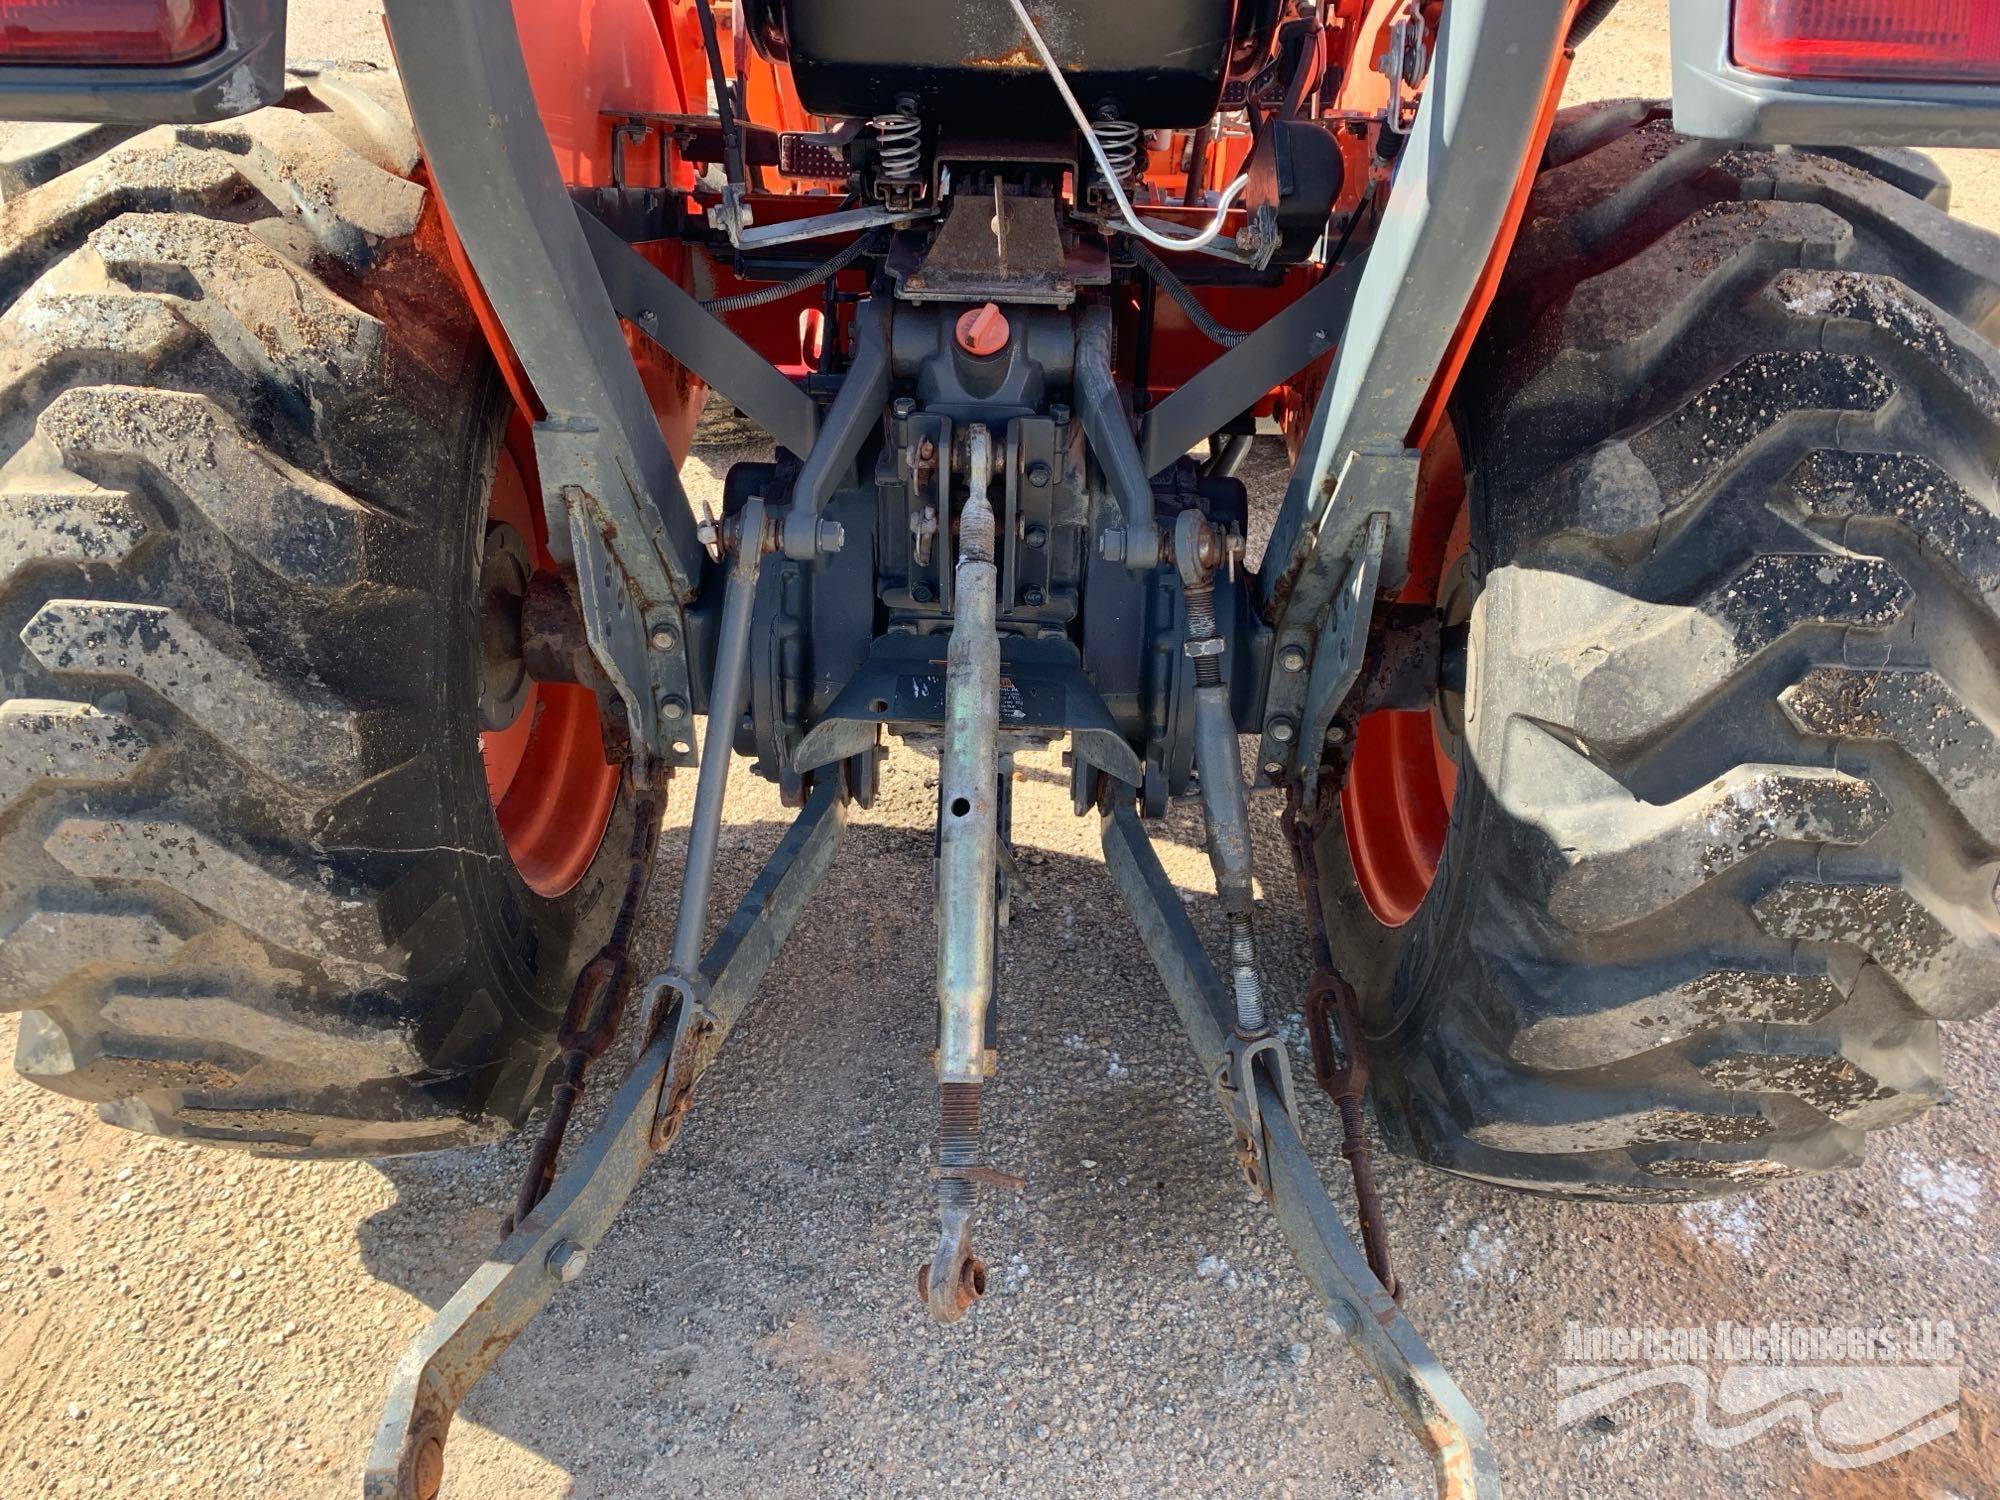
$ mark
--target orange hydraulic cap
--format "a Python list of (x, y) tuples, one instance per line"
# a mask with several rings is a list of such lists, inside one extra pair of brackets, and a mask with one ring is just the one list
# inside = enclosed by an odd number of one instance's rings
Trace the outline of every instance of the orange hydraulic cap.
[(995, 303), (989, 302), (978, 308), (969, 310), (960, 316), (956, 326), (957, 341), (966, 352), (976, 356), (986, 356), (998, 353), (1005, 347), (1010, 335), (1009, 324), (1002, 310)]

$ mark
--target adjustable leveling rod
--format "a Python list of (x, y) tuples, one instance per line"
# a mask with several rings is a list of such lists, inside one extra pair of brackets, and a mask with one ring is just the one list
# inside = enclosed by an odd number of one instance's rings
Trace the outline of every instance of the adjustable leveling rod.
[(960, 551), (955, 573), (955, 618), (947, 650), (945, 720), (939, 780), (939, 829), (936, 887), (940, 1116), (937, 1168), (940, 1237), (934, 1257), (919, 1273), (918, 1294), (939, 1321), (954, 1322), (985, 1290), (985, 1268), (971, 1251), (970, 1223), (974, 1185), (979, 1179), (978, 1145), (981, 1086), (986, 1075), (986, 1015), (995, 977), (999, 796), (999, 714), (1000, 649), (996, 621), (995, 522), (987, 491), (991, 467), (991, 439), (985, 425), (972, 424), (966, 434), (967, 498), (959, 522)]

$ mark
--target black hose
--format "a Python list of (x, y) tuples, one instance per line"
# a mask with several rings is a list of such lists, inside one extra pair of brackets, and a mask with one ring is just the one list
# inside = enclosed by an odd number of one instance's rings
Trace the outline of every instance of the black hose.
[(1212, 342), (1225, 347), (1232, 347), (1248, 336), (1243, 332), (1230, 329), (1216, 320), (1191, 292), (1144, 243), (1135, 238), (1131, 244), (1135, 260), (1155, 284), (1169, 296), (1196, 329)]
[(1208, 460), (1202, 464), (1200, 472), (1205, 477), (1236, 477), (1251, 453), (1254, 439), (1250, 434), (1237, 433), (1233, 434), (1218, 434), (1210, 442), (1211, 454)]
[(724, 145), (725, 174), (729, 183), (740, 189), (745, 184), (744, 155), (739, 128), (736, 120), (729, 80), (724, 72), (717, 28), (710, 0), (696, 0), (696, 7), (717, 104), (718, 122)]
[(871, 237), (861, 234), (823, 263), (782, 283), (754, 291), (701, 301), (699, 305), (705, 310), (715, 314), (727, 314), (782, 300), (810, 287), (827, 282), (866, 253)]
[(1620, 0), (1588, 0), (1572, 24), (1565, 43), (1567, 48), (1574, 48), (1592, 34), (1618, 4)]
[(1212, 117), (1197, 128), (1190, 142), (1186, 182), (1183, 198), (1183, 206), (1194, 207), (1203, 205), (1210, 156), (1215, 134), (1215, 121)]

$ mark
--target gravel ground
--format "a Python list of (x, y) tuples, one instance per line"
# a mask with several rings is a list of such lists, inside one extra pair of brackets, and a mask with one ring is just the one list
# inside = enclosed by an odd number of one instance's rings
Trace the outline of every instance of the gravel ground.
[[(706, 1084), (677, 1150), (654, 1166), (579, 1283), (560, 1297), (472, 1396), (452, 1437), (447, 1496), (1154, 1494), (1389, 1496), (1430, 1492), (1416, 1449), (1320, 1316), (1266, 1214), (1234, 1185), (1221, 1127), (1051, 754), (1023, 760), (1015, 822), (1028, 877), (1004, 948), (1001, 1074), (988, 1091), (989, 1159), (1026, 1175), (1028, 1191), (987, 1203), (980, 1235), (993, 1293), (957, 1327), (937, 1330), (915, 1308), (911, 1283), (932, 1231), (925, 1158), (932, 1129), (929, 850), (934, 768), (908, 751), (891, 760), (877, 807), (856, 819), (830, 881)], [(1957, 1095), (1924, 1121), (1881, 1140), (1863, 1171), (1712, 1206), (1637, 1210), (1535, 1201), (1385, 1161), (1382, 1187), (1411, 1315), (1486, 1415), (1515, 1494), (2000, 1495), (1991, 1388), (2000, 1318), (1999, 1220), (1990, 1201), (2000, 1150), (2000, 1025), (1957, 1026), (1945, 1044)], [(525, 1142), (380, 1164), (297, 1166), (175, 1148), (116, 1131), (7, 1074), (0, 1081), (0, 1488), (11, 1494), (351, 1496), (394, 1356), (491, 1245), (526, 1155)], [(1960, 1430), (1889, 1464), (1848, 1472), (1812, 1465), (1788, 1427), (1724, 1451), (1694, 1441), (1678, 1393), (1660, 1392), (1591, 1425), (1559, 1427), (1555, 1378), (1565, 1324), (1876, 1324), (1908, 1317), (1952, 1320), (1965, 1343)], [(1578, 61), (1573, 98), (1664, 90), (1664, 0), (1629, 0)], [(1302, 946), (1272, 804), (1254, 814), (1274, 993), (1297, 994)], [(294, 5), (295, 56), (383, 57), (377, 10), (325, 0)], [(742, 890), (785, 823), (774, 793), (745, 777), (722, 842), (721, 898)], [(1170, 873), (1217, 940), (1197, 817), (1178, 815), (1161, 836)], [(1948, 152), (1965, 212), (2000, 227), (2000, 178), (1990, 157)], [(672, 882), (664, 879), (634, 945), (639, 965), (664, 961)], [(1316, 1098), (1305, 1105), (1308, 1137), (1338, 1185), (1337, 1130)], [(689, 477), (711, 487), (740, 452), (712, 428)], [(662, 869), (678, 862), (692, 782), (675, 785)], [(1280, 475), (1267, 457), (1255, 478), (1266, 521)], [(609, 1076), (587, 1098), (580, 1129), (602, 1108)]]

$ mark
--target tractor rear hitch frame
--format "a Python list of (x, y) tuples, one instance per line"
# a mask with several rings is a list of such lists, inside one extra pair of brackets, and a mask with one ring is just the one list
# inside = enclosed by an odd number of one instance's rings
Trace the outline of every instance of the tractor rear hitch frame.
[[(1078, 229), (1078, 269), (1031, 296), (1001, 250), (990, 294), (1005, 333), (997, 346), (952, 336), (956, 314), (923, 295), (928, 252), (911, 226), (946, 210), (946, 193), (912, 177), (858, 220), (750, 220), (740, 140), (719, 111), (730, 180), (716, 223), (738, 251), (880, 224), (882, 266), (842, 327), (826, 290), (832, 365), (794, 383), (635, 245), (692, 232), (688, 206), (666, 188), (567, 189), (555, 164), (516, 34), (477, 0), (387, 0), (388, 18), (433, 182), (545, 415), (532, 428), (549, 538), (635, 752), (698, 774), (671, 955), (645, 989), (635, 1055), (604, 1121), (564, 1171), (555, 1162), (583, 1075), (623, 1005), (622, 952), (608, 948), (572, 1001), (557, 1101), (507, 1237), (399, 1363), (367, 1476), (370, 1500), (431, 1500), (442, 1481), (444, 1438), (460, 1400), (561, 1284), (575, 1279), (652, 1156), (676, 1138), (697, 1085), (828, 866), (851, 799), (867, 803), (881, 730), (944, 738), (939, 815), (939, 1227), (918, 1295), (940, 1320), (961, 1317), (982, 1289), (970, 1237), (973, 1188), (1017, 1183), (977, 1157), (977, 1097), (994, 1061), (990, 1000), (1006, 897), (1007, 774), (1015, 747), (1068, 737), (1078, 810), (1100, 809), (1105, 858), (1229, 1123), (1246, 1180), (1270, 1203), (1308, 1279), (1429, 1455), (1443, 1496), (1498, 1496), (1498, 1468), (1478, 1415), (1400, 1310), (1360, 1115), (1367, 1068), (1357, 1016), (1320, 929), (1307, 1005), (1315, 1071), (1339, 1107), (1365, 1251), (1344, 1229), (1300, 1138), (1286, 1047), (1269, 1026), (1256, 943), (1239, 733), (1260, 734), (1257, 779), (1317, 805), (1342, 779), (1358, 706), (1419, 696), (1451, 651), (1432, 618), (1375, 627), (1379, 605), (1402, 585), (1429, 378), (1443, 363), (1513, 188), (1486, 165), (1532, 129), (1513, 101), (1552, 66), (1568, 0), (1454, 0), (1372, 242), (1331, 256), (1321, 280), (1132, 419), (1114, 352), (1110, 302), (1071, 303), (1113, 276), (1103, 227)], [(777, 463), (733, 468), (721, 520), (696, 521), (626, 344), (641, 334), (776, 437)], [(1330, 355), (1261, 579), (1240, 569), (1245, 500), (1230, 473), (1248, 400)], [(799, 815), (715, 944), (701, 952), (730, 762), (750, 750)], [(1224, 977), (1211, 963), (1138, 818), (1198, 785), (1230, 939)], [(990, 183), (996, 237), (1035, 219), (1001, 169)], [(809, 676), (789, 666), (779, 641), (808, 641)], [(1205, 438), (1218, 456), (1204, 475), (1180, 456)], [(1310, 922), (1317, 887), (1300, 863)]]
[[(1347, 34), (1339, 67), (1313, 6), (1198, 30), (1221, 50), (1086, 40), (1112, 8), (1079, 6), (1059, 60), (1021, 0), (956, 7), (937, 38), (886, 36), (875, 4), (812, 6), (840, 48), (789, 33), (786, 4), (737, 8), (732, 91), (712, 0), (692, 0), (706, 59), (697, 66), (659, 15), (593, 33), (582, 73), (552, 45), (527, 64), (519, 29), (492, 0), (384, 0), (416, 140), (386, 116), (334, 135), (421, 205), (408, 227), (344, 211), (345, 173), (305, 197), (284, 160), (246, 185), (355, 273), (410, 229), (427, 259), (440, 250), (507, 394), (506, 462), (537, 487), (540, 517), (490, 512), (478, 546), (479, 731), (505, 733), (546, 685), (586, 689), (600, 720), (577, 745), (594, 810), (573, 840), (594, 863), (624, 763), (630, 866), (607, 942), (576, 978), (558, 1028), (550, 1106), (498, 1246), (398, 1362), (364, 1484), (373, 1500), (434, 1500), (459, 1403), (561, 1286), (578, 1279), (653, 1155), (675, 1142), (699, 1084), (830, 868), (851, 806), (871, 803), (882, 731), (936, 743), (937, 1240), (916, 1287), (933, 1318), (957, 1321), (986, 1290), (971, 1234), (975, 1189), (1023, 1186), (979, 1154), (980, 1091), (996, 1071), (998, 946), (1009, 915), (1013, 757), (1067, 739), (1076, 812), (1098, 811), (1104, 859), (1228, 1123), (1244, 1180), (1271, 1208), (1309, 1282), (1429, 1455), (1442, 1496), (1497, 1497), (1499, 1468), (1479, 1416), (1403, 1313), (1364, 1121), (1370, 1069), (1362, 999), (1336, 966), (1316, 865), (1370, 713), (1437, 711), (1435, 746), (1462, 730), (1473, 630), (1452, 612), (1485, 560), (1473, 542), (1444, 602), (1428, 563), (1454, 548), (1431, 500), (1479, 523), (1506, 485), (1474, 420), (1461, 453), (1446, 408), (1474, 337), (1505, 338), (1512, 242), (1567, 148), (1551, 133), (1570, 54), (1611, 0), (1399, 0)], [(0, 98), (44, 100), (48, 119), (226, 119), (282, 99), (282, 0), (230, 0), (221, 52), (175, 69), (0, 67)], [(1314, 1079), (1336, 1105), (1360, 1233), (1349, 1236), (1305, 1148), (1289, 1053), (1265, 1003), (1240, 735), (1258, 737), (1253, 787), (1278, 788), (1314, 962), (1301, 1002)], [(562, 1170), (563, 1147), (589, 1072), (619, 1034), (672, 771), (698, 767), (669, 960), (645, 986), (632, 1055), (604, 1119)], [(548, 968), (502, 1029), (454, 1028), (510, 1049), (505, 1087), (460, 1092), (491, 1060), (428, 1045), (410, 1087), (483, 1121), (519, 1122), (557, 978)], [(1676, 124), (1687, 134), (1785, 141), (1784, 113), (1830, 102), (1677, 50)], [(704, 946), (732, 764), (745, 755), (799, 813), (713, 943)], [(689, 505), (676, 454), (708, 389), (774, 439), (773, 460), (731, 464), (719, 515)], [(1140, 818), (1198, 795), (1228, 951), (1211, 959)], [(1281, 421), (1298, 457), (1260, 566), (1243, 567), (1252, 511), (1238, 471), (1264, 413)], [(1068, 116), (1013, 109), (1026, 52), (964, 56), (981, 9), (1012, 12)], [(1940, 107), (1992, 114), (1992, 99), (1871, 94), (1857, 76), (1853, 102), (1888, 139)], [(749, 121), (751, 31), (771, 73), (781, 128)], [(376, 848), (372, 833), (340, 854), (472, 857), (475, 847)], [(839, 196), (770, 191), (769, 168)], [(1240, 331), (1195, 293), (1258, 312)], [(526, 858), (503, 826), (514, 874), (543, 897)], [(103, 676), (110, 668), (37, 656), (51, 672)], [(611, 888), (581, 889), (591, 931)], [(705, 77), (714, 116), (682, 112)], [(879, 49), (847, 80), (854, 37)], [(1211, 194), (1213, 163), (1245, 167)], [(340, 82), (307, 89), (330, 114)], [(1187, 330), (1221, 352), (1189, 358)]]

